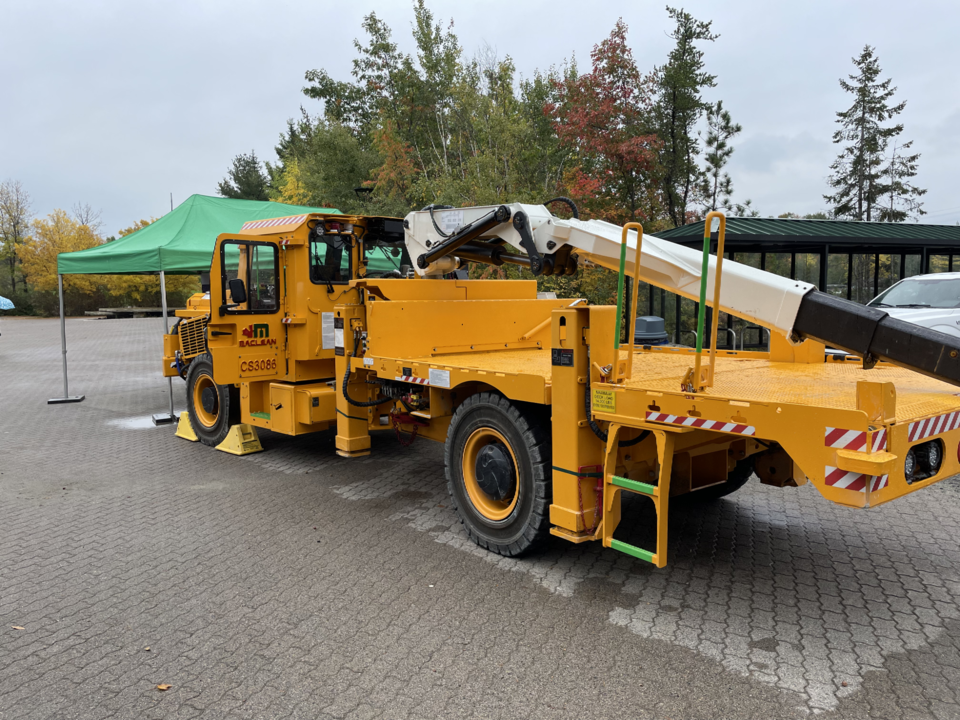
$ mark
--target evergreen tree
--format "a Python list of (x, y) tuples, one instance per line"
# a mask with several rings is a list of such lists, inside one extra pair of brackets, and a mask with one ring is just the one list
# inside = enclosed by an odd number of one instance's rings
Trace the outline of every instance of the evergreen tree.
[(730, 141), (742, 131), (742, 125), (733, 123), (729, 111), (723, 108), (721, 100), (714, 105), (709, 106), (707, 110), (707, 135), (705, 143), (706, 151), (706, 166), (701, 188), (701, 192), (704, 198), (705, 211), (716, 210), (731, 202), (733, 191), (732, 181), (728, 173), (722, 171), (734, 151)]
[[(842, 126), (834, 133), (833, 142), (845, 146), (831, 167), (832, 172), (828, 182), (834, 193), (823, 197), (831, 206), (835, 216), (871, 221), (883, 214), (887, 220), (903, 219), (920, 208), (915, 198), (923, 193), (905, 181), (916, 175), (916, 162), (919, 156), (892, 157), (889, 166), (884, 167), (885, 155), (890, 142), (902, 133), (903, 124), (883, 125), (902, 112), (907, 102), (892, 105), (890, 101), (897, 89), (891, 86), (891, 79), (879, 80), (881, 69), (873, 47), (866, 45), (858, 58), (852, 58), (858, 73), (839, 81), (842, 89), (854, 95), (854, 103), (849, 109), (837, 113), (837, 122)], [(890, 205), (884, 214), (879, 206), (893, 192)]]
[(242, 154), (235, 157), (226, 177), (218, 185), (218, 191), (221, 196), (235, 199), (268, 200), (268, 178), (255, 152), (251, 151), (250, 155)]
[(884, 222), (902, 222), (912, 215), (920, 216), (926, 214), (919, 199), (928, 190), (918, 188), (909, 182), (917, 173), (917, 162), (920, 156), (919, 154), (908, 155), (903, 153), (912, 147), (912, 140), (899, 146), (894, 142), (889, 163), (883, 172), (886, 185), (886, 190), (883, 200), (883, 206), (879, 208), (879, 221)]
[(667, 7), (667, 11), (676, 24), (670, 36), (676, 43), (665, 65), (655, 70), (658, 87), (658, 98), (654, 108), (654, 115), (661, 147), (660, 162), (663, 167), (663, 197), (667, 212), (674, 226), (683, 225), (687, 220), (687, 211), (693, 195), (701, 186), (702, 174), (697, 162), (699, 147), (694, 129), (707, 107), (701, 96), (702, 89), (716, 86), (716, 76), (704, 71), (703, 51), (696, 46), (697, 41), (712, 41), (720, 36), (711, 32), (711, 22), (699, 21), (685, 11)]

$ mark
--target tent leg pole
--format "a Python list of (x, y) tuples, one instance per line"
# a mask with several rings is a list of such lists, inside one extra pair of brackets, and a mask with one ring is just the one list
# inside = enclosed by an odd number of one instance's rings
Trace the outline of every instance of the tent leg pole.
[[(168, 424), (175, 422), (172, 382), (172, 378), (168, 376), (169, 413), (154, 414), (152, 418), (154, 425)], [(160, 282), (161, 302), (165, 333), (169, 333), (169, 324), (165, 283), (165, 275), (163, 270), (159, 274)]]
[(62, 356), (63, 388), (63, 395), (60, 397), (48, 399), (48, 404), (59, 404), (80, 402), (86, 399), (84, 395), (69, 397), (68, 388), (67, 357), (65, 326), (65, 316), (63, 282), (62, 274), (58, 274), (59, 305), (60, 315), (61, 342)]

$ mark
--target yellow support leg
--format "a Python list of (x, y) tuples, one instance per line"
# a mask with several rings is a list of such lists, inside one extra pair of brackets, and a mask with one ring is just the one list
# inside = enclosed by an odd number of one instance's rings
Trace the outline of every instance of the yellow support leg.
[[(658, 485), (652, 485), (615, 475), (619, 431), (621, 426), (612, 423), (609, 430), (604, 469), (604, 510), (602, 522), (602, 539), (603, 545), (640, 559), (650, 562), (659, 568), (665, 567), (667, 562), (670, 480), (674, 450), (674, 434), (663, 430), (653, 429), (658, 451)], [(657, 518), (657, 535), (656, 550), (652, 552), (613, 538), (613, 534), (620, 521), (620, 493), (624, 490), (645, 495), (653, 501)]]

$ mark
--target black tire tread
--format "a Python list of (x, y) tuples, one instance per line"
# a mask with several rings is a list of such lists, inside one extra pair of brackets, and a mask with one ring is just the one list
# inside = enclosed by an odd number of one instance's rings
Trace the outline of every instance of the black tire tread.
[[(469, 397), (456, 409), (450, 424), (444, 450), (445, 471), (448, 490), (454, 509), (471, 539), (478, 545), (498, 554), (510, 557), (516, 557), (534, 550), (549, 537), (549, 509), (552, 499), (551, 436), (549, 426), (533, 408), (525, 410), (501, 395), (490, 392), (483, 392)], [(457, 459), (453, 458), (454, 438), (461, 419), (476, 407), (485, 405), (493, 406), (505, 414), (514, 425), (524, 442), (531, 461), (534, 490), (532, 508), (521, 538), (509, 544), (500, 544), (481, 537), (464, 519), (464, 512), (459, 506), (454, 489), (454, 471)]]
[(203, 370), (205, 365), (209, 366), (209, 375), (215, 379), (212, 356), (208, 353), (204, 353), (194, 358), (187, 369), (186, 378), (186, 402), (192, 426), (198, 438), (203, 444), (214, 447), (223, 441), (232, 426), (240, 422), (240, 413), (239, 389), (232, 385), (217, 385), (221, 398), (221, 404), (226, 410), (226, 422), (212, 432), (206, 430), (198, 421), (193, 404), (192, 390), (194, 383), (194, 377)]

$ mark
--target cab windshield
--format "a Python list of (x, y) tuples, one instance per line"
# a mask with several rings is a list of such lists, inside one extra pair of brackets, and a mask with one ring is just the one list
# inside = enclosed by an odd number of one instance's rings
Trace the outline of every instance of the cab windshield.
[(934, 308), (947, 309), (960, 307), (960, 278), (908, 278), (896, 284), (868, 303), (869, 306), (884, 308)]

